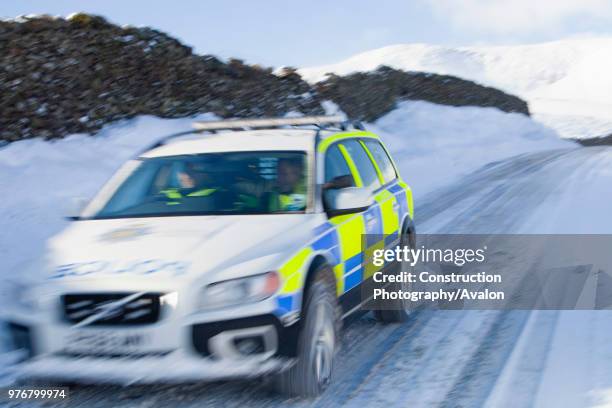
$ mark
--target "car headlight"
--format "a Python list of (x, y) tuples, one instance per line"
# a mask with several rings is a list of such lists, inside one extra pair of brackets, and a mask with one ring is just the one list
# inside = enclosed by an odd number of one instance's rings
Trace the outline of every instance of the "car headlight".
[(200, 309), (208, 309), (224, 307), (246, 303), (261, 301), (271, 296), (276, 293), (280, 286), (280, 279), (277, 272), (274, 271), (242, 278), (233, 279), (210, 284), (203, 289), (200, 300)]

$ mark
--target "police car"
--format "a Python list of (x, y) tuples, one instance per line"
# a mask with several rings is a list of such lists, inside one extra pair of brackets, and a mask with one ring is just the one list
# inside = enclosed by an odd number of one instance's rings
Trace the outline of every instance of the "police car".
[[(14, 346), (28, 354), (20, 369), (23, 376), (78, 381), (177, 381), (262, 376), (272, 377), (280, 390), (292, 395), (313, 396), (320, 394), (330, 382), (342, 321), (367, 301), (360, 288), (375, 272), (363, 266), (369, 250), (414, 239), (412, 194), (378, 136), (337, 116), (203, 122), (195, 123), (195, 130), (169, 136), (123, 166), (64, 231), (49, 240), (46, 256), (28, 272), (37, 279), (17, 284), (10, 290), (14, 300), (4, 313)], [(402, 321), (407, 314), (403, 308), (375, 312), (381, 321)]]

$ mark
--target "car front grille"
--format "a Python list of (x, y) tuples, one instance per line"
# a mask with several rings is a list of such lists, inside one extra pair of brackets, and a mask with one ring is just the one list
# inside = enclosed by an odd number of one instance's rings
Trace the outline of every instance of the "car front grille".
[(72, 324), (80, 323), (96, 314), (98, 316), (86, 325), (140, 325), (156, 323), (159, 319), (161, 310), (160, 299), (162, 294), (158, 293), (146, 293), (126, 303), (114, 306), (113, 305), (129, 296), (133, 295), (133, 293), (88, 293), (84, 294), (67, 294), (62, 296), (63, 313), (66, 321)]

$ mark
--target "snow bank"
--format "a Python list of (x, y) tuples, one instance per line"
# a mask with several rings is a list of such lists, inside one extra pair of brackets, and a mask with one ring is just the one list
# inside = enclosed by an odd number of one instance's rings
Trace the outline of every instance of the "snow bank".
[(390, 148), (403, 176), (412, 187), (416, 198), (420, 196), (470, 173), (484, 164), (528, 152), (551, 149), (576, 147), (575, 143), (560, 139), (555, 132), (521, 114), (505, 113), (493, 108), (461, 107), (451, 107), (422, 102), (403, 102), (394, 110), (368, 127), (379, 134)]
[(424, 44), (408, 44), (388, 46), (359, 54), (338, 63), (316, 67), (304, 68), (298, 71), (309, 82), (320, 81), (328, 71), (342, 76), (353, 72), (373, 70), (382, 65), (408, 71), (421, 71), (458, 76), (484, 85), (493, 86), (521, 97), (529, 102), (530, 108), (536, 119), (555, 129), (563, 137), (581, 138), (607, 135), (612, 132), (612, 78), (608, 73), (612, 68), (612, 58), (608, 50), (612, 49), (612, 37), (569, 39), (538, 44), (505, 46), (448, 47)]

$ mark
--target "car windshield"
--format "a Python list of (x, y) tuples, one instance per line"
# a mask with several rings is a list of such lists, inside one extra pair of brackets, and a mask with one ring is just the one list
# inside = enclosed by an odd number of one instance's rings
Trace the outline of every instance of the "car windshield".
[(143, 159), (111, 195), (92, 218), (118, 218), (154, 216), (237, 214), (301, 213), (305, 211), (308, 199), (306, 176), (306, 152), (293, 152), (275, 151), (271, 152), (240, 152), (196, 154)]

